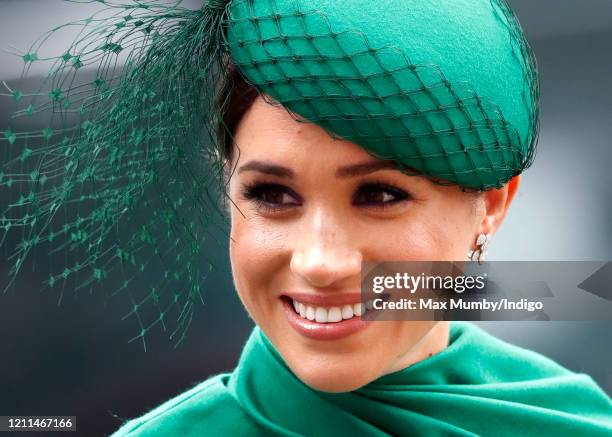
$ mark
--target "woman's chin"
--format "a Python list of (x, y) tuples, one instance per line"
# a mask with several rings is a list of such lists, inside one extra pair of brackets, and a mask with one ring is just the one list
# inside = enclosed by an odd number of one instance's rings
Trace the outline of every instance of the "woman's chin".
[(336, 393), (348, 392), (359, 389), (371, 381), (367, 378), (356, 378), (352, 376), (344, 378), (339, 378), (337, 375), (330, 374), (326, 375), (309, 375), (308, 377), (304, 378), (298, 376), (304, 383), (313, 389), (323, 392)]
[(321, 358), (321, 360), (300, 361), (299, 363), (291, 363), (290, 367), (294, 373), (303, 383), (316, 390), (324, 392), (334, 393), (347, 392), (355, 390), (362, 387), (377, 378), (378, 374), (375, 369), (365, 369), (355, 365), (356, 360), (347, 360), (347, 364), (340, 362), (330, 363), (328, 358)]

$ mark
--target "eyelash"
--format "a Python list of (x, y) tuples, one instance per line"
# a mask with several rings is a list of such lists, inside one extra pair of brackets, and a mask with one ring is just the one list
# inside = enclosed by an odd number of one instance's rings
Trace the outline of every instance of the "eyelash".
[[(283, 211), (289, 208), (301, 205), (302, 200), (294, 191), (285, 186), (275, 183), (267, 183), (255, 182), (255, 183), (243, 185), (243, 198), (254, 203), (257, 208), (270, 213)], [(400, 188), (384, 182), (379, 182), (374, 181), (361, 184), (357, 190), (358, 195), (366, 188), (371, 189), (375, 192), (380, 191), (389, 193), (395, 197), (395, 199), (387, 202), (363, 202), (356, 205), (368, 208), (385, 209), (404, 201), (411, 199), (411, 195), (404, 190)], [(299, 199), (298, 201), (287, 204), (272, 203), (268, 201), (263, 200), (266, 193), (270, 193), (270, 190), (275, 190), (276, 195), (282, 195), (286, 194), (290, 196), (294, 199)]]

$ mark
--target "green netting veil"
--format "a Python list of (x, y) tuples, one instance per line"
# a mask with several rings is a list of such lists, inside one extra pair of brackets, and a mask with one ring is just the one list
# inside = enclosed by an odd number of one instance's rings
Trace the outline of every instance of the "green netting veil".
[[(227, 102), (218, 99), (220, 86), (233, 67), (268, 100), (283, 105), (298, 119), (318, 124), (332, 135), (351, 140), (378, 158), (395, 160), (403, 169), (468, 189), (498, 188), (531, 164), (538, 132), (538, 83), (534, 59), (515, 18), (503, 0), (419, 1), (392, 0), (388, 2), (315, 0), (209, 0), (197, 9), (162, 0), (99, 0), (101, 13), (51, 30), (23, 54), (24, 79), (3, 82), (0, 96), (10, 103), (8, 125), (0, 127), (1, 164), (0, 173), (0, 237), (11, 262), (10, 283), (38, 253), (55, 268), (44, 285), (63, 288), (75, 277), (74, 289), (89, 288), (121, 278), (108, 292), (130, 297), (131, 309), (125, 317), (134, 317), (141, 327), (134, 339), (143, 339), (153, 327), (162, 327), (179, 343), (205, 290), (205, 279), (215, 267), (207, 255), (215, 244), (212, 228), (227, 229), (219, 198), (224, 196), (223, 146), (217, 134)], [(72, 44), (52, 57), (41, 56), (46, 43), (65, 28), (79, 29)], [(51, 63), (50, 71), (32, 88), (25, 79), (32, 63)]]

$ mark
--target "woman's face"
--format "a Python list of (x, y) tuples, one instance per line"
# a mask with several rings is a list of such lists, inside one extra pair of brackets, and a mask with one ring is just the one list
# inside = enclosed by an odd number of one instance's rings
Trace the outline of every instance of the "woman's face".
[(399, 370), (444, 348), (448, 340), (448, 325), (444, 322), (416, 321), (389, 321), (363, 322), (355, 314), (360, 312), (360, 270), (362, 261), (464, 260), (480, 229), (486, 212), (479, 207), (480, 197), (461, 191), (458, 187), (437, 185), (422, 177), (406, 175), (376, 159), (354, 143), (333, 138), (317, 125), (297, 121), (280, 106), (272, 106), (259, 97), (242, 119), (235, 134), (236, 145), (229, 188), (232, 201), (230, 255), (235, 286), (247, 311), (275, 346), (291, 369), (303, 382), (316, 389), (333, 392), (354, 390), (385, 374)]

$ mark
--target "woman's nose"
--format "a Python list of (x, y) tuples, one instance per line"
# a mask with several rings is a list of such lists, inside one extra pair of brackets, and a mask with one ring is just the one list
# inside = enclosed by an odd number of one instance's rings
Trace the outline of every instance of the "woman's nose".
[(328, 213), (323, 209), (306, 220), (305, 226), (300, 228), (300, 234), (296, 240), (295, 246), (292, 255), (290, 265), (292, 272), (301, 277), (315, 287), (328, 287), (337, 282), (359, 275), (361, 270), (362, 255), (358, 248), (354, 245), (356, 238), (351, 238), (350, 230)]

